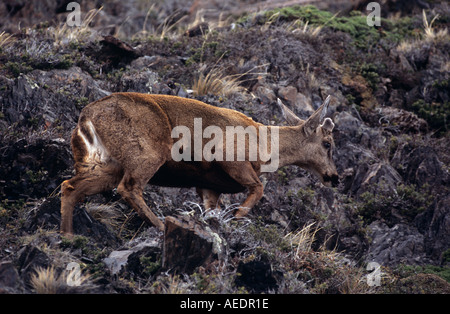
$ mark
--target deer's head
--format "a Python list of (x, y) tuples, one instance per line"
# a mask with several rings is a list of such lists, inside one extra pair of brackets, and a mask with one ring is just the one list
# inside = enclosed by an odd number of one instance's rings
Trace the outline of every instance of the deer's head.
[(326, 186), (338, 186), (338, 175), (332, 155), (335, 146), (332, 134), (334, 123), (330, 118), (325, 117), (331, 97), (332, 96), (328, 96), (322, 105), (305, 121), (298, 117), (278, 99), (278, 103), (282, 110), (284, 116), (286, 120), (290, 125), (295, 127), (297, 136), (291, 139), (291, 146), (299, 149), (292, 151), (294, 164), (310, 171), (317, 175), (321, 181)]

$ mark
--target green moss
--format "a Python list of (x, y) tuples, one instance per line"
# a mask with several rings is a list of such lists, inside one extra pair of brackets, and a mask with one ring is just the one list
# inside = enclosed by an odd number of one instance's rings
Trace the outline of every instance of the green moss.
[(41, 169), (37, 171), (29, 170), (26, 171), (26, 175), (27, 175), (29, 180), (32, 184), (36, 184), (43, 181), (47, 178), (48, 173), (45, 169)]
[(447, 132), (450, 128), (450, 102), (445, 102), (441, 103), (437, 102), (428, 103), (421, 99), (412, 104), (412, 110), (420, 117), (426, 120), (431, 128), (441, 133)]
[(81, 109), (85, 107), (89, 102), (89, 99), (86, 97), (79, 97), (81, 98), (76, 98), (75, 100), (75, 104), (77, 108)]
[(282, 251), (288, 251), (291, 247), (289, 243), (284, 236), (282, 231), (278, 227), (274, 225), (265, 225), (258, 223), (252, 224), (249, 228), (249, 232), (256, 240), (264, 242), (269, 245)]
[(366, 47), (369, 41), (376, 39), (379, 39), (380, 35), (374, 27), (368, 26), (366, 16), (354, 11), (349, 17), (339, 17), (330, 12), (321, 10), (311, 5), (302, 6), (296, 5), (291, 7), (285, 7), (267, 11), (264, 16), (267, 20), (275, 16), (282, 21), (291, 21), (299, 19), (312, 25), (328, 27), (334, 30), (347, 33), (354, 39), (354, 43), (359, 47)]
[(366, 224), (368, 224), (381, 217), (387, 221), (391, 220), (394, 212), (401, 215), (410, 221), (411, 221), (420, 213), (426, 210), (426, 208), (430, 206), (433, 200), (433, 195), (430, 194), (428, 185), (425, 185), (419, 188), (414, 185), (407, 185), (401, 184), (397, 187), (395, 192), (388, 189), (381, 183), (375, 192), (365, 192), (360, 195), (358, 202), (358, 213), (363, 219)]
[(65, 249), (69, 248), (74, 249), (78, 249), (85, 250), (87, 245), (89, 241), (89, 238), (80, 235), (76, 235), (71, 239), (65, 238), (63, 237), (60, 244), (61, 248)]
[(158, 260), (155, 261), (153, 257), (149, 257), (141, 256), (139, 260), (141, 265), (143, 268), (143, 272), (144, 274), (149, 276), (153, 274), (159, 269), (161, 268), (161, 262), (162, 261)]
[(21, 73), (25, 74), (32, 71), (34, 69), (33, 68), (24, 62), (16, 62), (8, 61), (5, 65), (6, 70), (10, 73), (11, 73), (13, 77), (18, 77)]
[(73, 64), (73, 57), (70, 55), (61, 55), (57, 63), (55, 64), (55, 68), (62, 69), (69, 69)]
[(386, 24), (388, 28), (388, 32), (387, 37), (393, 41), (395, 41), (398, 43), (406, 38), (417, 38), (423, 36), (422, 23), (421, 19), (414, 19), (410, 17), (404, 17), (394, 22), (389, 21), (391, 20), (386, 20)]
[(360, 72), (361, 74), (366, 80), (373, 91), (377, 91), (377, 86), (380, 80), (378, 72), (378, 68), (375, 64), (369, 63), (364, 63), (360, 68)]
[(450, 249), (447, 249), (444, 253), (443, 251), (442, 260), (443, 258), (443, 263), (446, 264), (450, 264)]
[(21, 73), (25, 74), (30, 72), (35, 69), (45, 70), (58, 69), (67, 69), (73, 66), (75, 57), (70, 54), (59, 54), (53, 51), (47, 51), (40, 54), (32, 55), (26, 52), (9, 57), (10, 60), (3, 67), (14, 77), (18, 77)]
[(411, 265), (399, 265), (395, 270), (396, 273), (402, 277), (407, 277), (415, 275), (422, 273), (427, 274), (433, 274), (438, 276), (450, 283), (450, 267), (446, 266), (440, 267), (442, 266), (428, 265), (419, 266)]
[[(314, 26), (320, 26), (347, 33), (352, 37), (354, 45), (361, 49), (366, 50), (372, 45), (377, 43), (383, 38), (390, 42), (398, 43), (406, 37), (414, 35), (415, 26), (411, 18), (403, 18), (393, 21), (381, 18), (381, 28), (376, 28), (367, 24), (367, 15), (359, 11), (351, 11), (348, 16), (339, 16), (330, 12), (321, 10), (311, 5), (300, 6), (300, 4), (288, 7), (278, 8), (264, 12), (263, 15), (257, 15), (254, 20), (258, 24), (272, 23), (276, 21), (281, 22), (291, 22), (299, 20)], [(249, 15), (239, 18), (238, 22), (245, 24), (250, 19)]]

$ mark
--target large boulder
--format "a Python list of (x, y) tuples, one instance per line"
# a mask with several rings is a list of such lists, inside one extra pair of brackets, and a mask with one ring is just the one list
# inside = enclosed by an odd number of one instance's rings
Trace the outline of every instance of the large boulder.
[(143, 275), (149, 275), (158, 270), (161, 266), (161, 243), (156, 239), (146, 239), (127, 248), (125, 244), (124, 249), (112, 251), (108, 257), (103, 259), (104, 263), (109, 270), (111, 275), (117, 275), (126, 272), (131, 276), (137, 277)]
[(17, 123), (21, 126), (31, 127), (35, 127), (43, 125), (47, 128), (51, 126), (58, 126), (69, 132), (73, 128), (77, 121), (81, 109), (90, 102), (97, 100), (111, 93), (101, 88), (99, 82), (95, 81), (89, 74), (83, 71), (78, 67), (72, 67), (68, 69), (54, 69), (49, 71), (35, 70), (27, 74), (22, 74), (16, 79), (7, 81), (9, 85), (7, 87), (8, 92), (4, 100), (4, 108), (5, 118), (10, 124)]
[(0, 156), (0, 196), (12, 200), (44, 197), (49, 195), (56, 190), (72, 165), (72, 158), (69, 145), (64, 139), (38, 139), (34, 141), (30, 141), (26, 139), (22, 139), (15, 142), (3, 143), (2, 152)]
[(426, 258), (424, 240), (424, 236), (414, 227), (401, 223), (396, 225), (391, 228), (382, 222), (376, 221), (369, 225), (371, 231), (371, 235), (372, 240), (366, 258), (367, 262), (376, 262), (384, 266), (389, 266), (398, 265), (399, 263), (406, 264), (422, 264), (431, 261)]
[(420, 186), (427, 184), (433, 187), (436, 187), (450, 184), (450, 179), (449, 172), (444, 170), (443, 163), (439, 160), (438, 156), (433, 148), (428, 146), (421, 146), (417, 147), (410, 143), (405, 143), (398, 148), (393, 157), (391, 163), (398, 170), (400, 174), (407, 183), (413, 184)]
[(219, 256), (223, 253), (224, 247), (224, 241), (219, 234), (212, 231), (208, 226), (195, 221), (194, 219), (178, 219), (170, 216), (165, 218), (164, 246), (163, 249), (163, 267), (172, 271), (183, 273), (192, 273), (197, 267), (202, 265), (215, 256)]
[(415, 219), (414, 222), (419, 231), (424, 235), (425, 251), (434, 261), (441, 263), (446, 263), (450, 262), (444, 258), (444, 253), (448, 251), (450, 247), (450, 196), (447, 196), (437, 202), (423, 213), (419, 214)]
[(12, 261), (6, 261), (8, 260), (0, 262), (0, 294), (13, 293), (21, 293), (23, 290), (23, 284), (20, 278), (17, 270)]

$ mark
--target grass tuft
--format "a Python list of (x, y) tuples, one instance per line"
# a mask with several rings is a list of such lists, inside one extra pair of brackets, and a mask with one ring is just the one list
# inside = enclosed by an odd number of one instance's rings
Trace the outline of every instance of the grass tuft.
[[(31, 285), (36, 293), (41, 294), (56, 294), (76, 292), (78, 290), (84, 291), (85, 289), (89, 290), (89, 285), (90, 275), (85, 274), (81, 275), (79, 272), (79, 268), (74, 268), (68, 272), (64, 272), (58, 275), (56, 269), (52, 266), (48, 268), (37, 268), (36, 273), (32, 275), (31, 280)], [(69, 285), (69, 282), (73, 282), (73, 285)]]
[(200, 73), (198, 77), (195, 79), (192, 87), (194, 96), (201, 96), (210, 94), (220, 96), (227, 96), (234, 93), (242, 92), (245, 88), (239, 85), (242, 83), (241, 79), (245, 74), (228, 75), (224, 75), (221, 69), (217, 68), (214, 68), (207, 74)]

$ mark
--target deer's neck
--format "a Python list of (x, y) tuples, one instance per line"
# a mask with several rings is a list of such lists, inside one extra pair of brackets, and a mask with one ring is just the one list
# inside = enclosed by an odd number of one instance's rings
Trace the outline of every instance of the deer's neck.
[(271, 126), (270, 129), (273, 130), (277, 129), (279, 138), (278, 143), (279, 165), (280, 168), (287, 165), (297, 164), (297, 163), (301, 162), (301, 152), (300, 152), (303, 140), (303, 132), (300, 131), (300, 127), (296, 126)]

